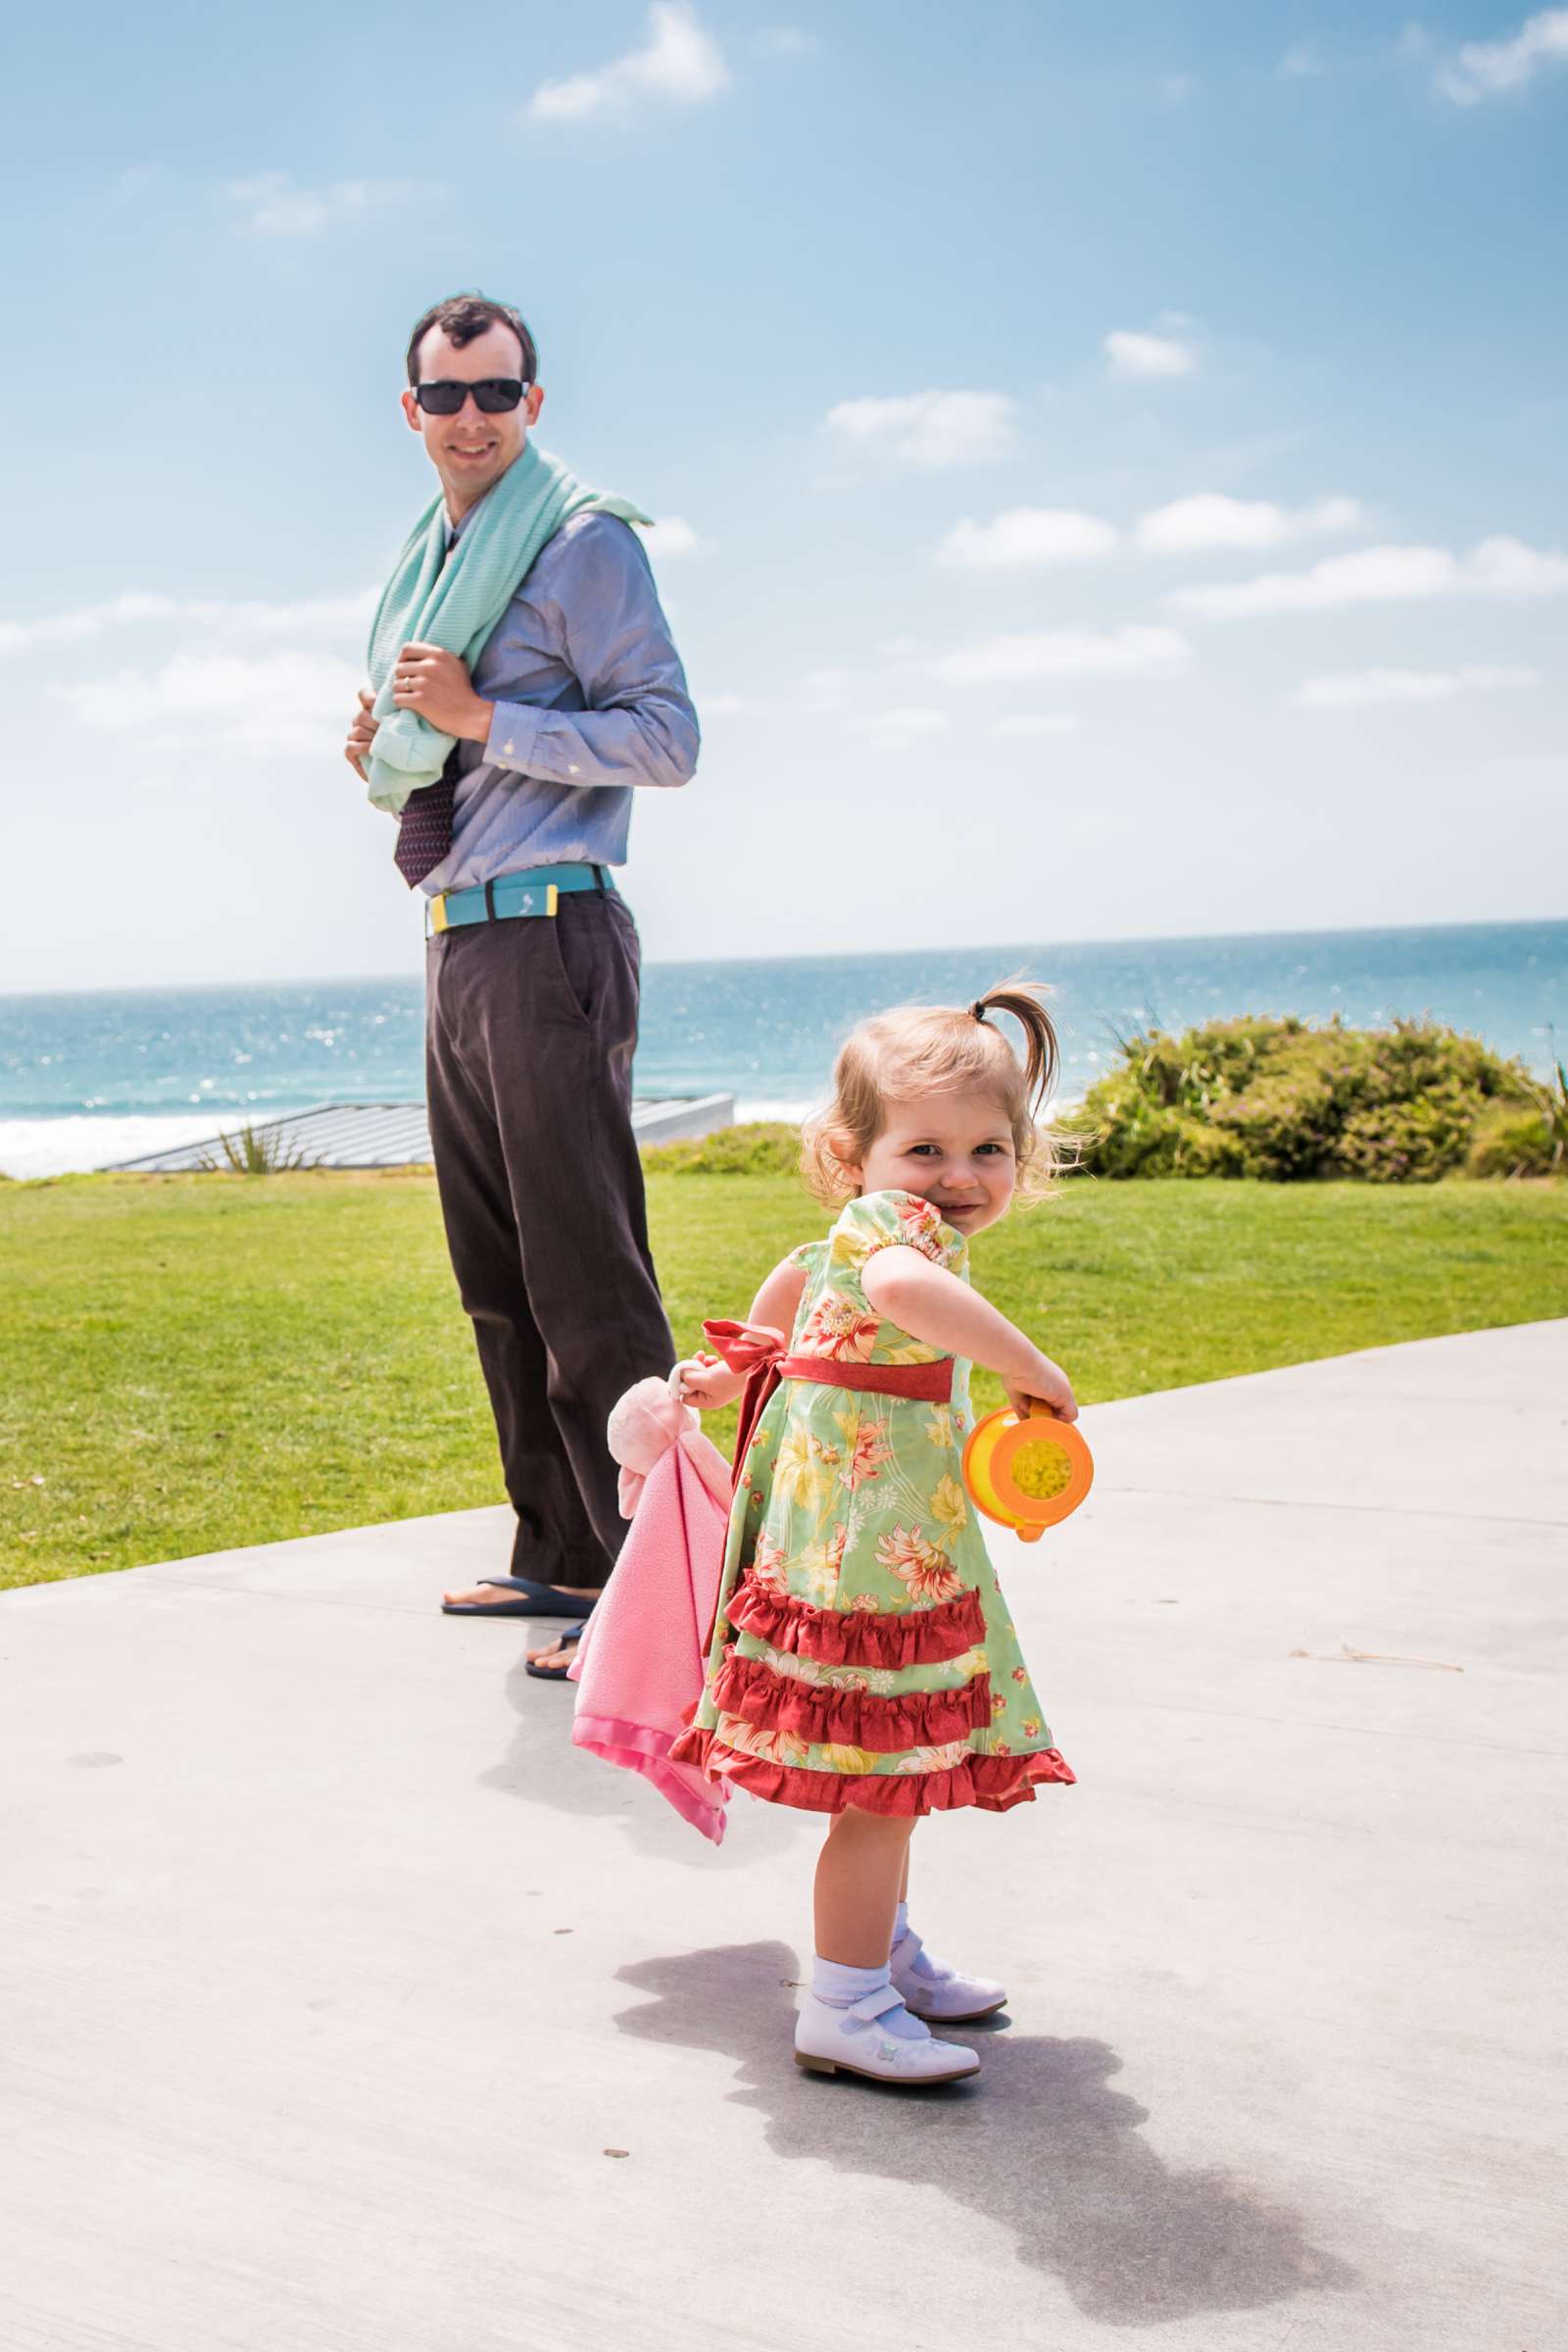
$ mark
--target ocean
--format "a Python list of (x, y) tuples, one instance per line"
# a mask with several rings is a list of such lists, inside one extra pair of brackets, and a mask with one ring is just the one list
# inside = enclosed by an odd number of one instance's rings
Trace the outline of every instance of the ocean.
[[(1154, 1024), (1173, 1031), (1210, 1018), (1273, 1011), (1368, 1024), (1428, 1012), (1546, 1073), (1568, 1028), (1568, 921), (1089, 943), (1036, 943), (930, 953), (651, 964), (644, 971), (643, 1027), (634, 1082), (640, 1095), (732, 1092), (741, 1116), (799, 1116), (821, 1093), (839, 1039), (865, 1012), (906, 1001), (967, 1003), (993, 981), (1019, 969), (1053, 984), (1063, 1052), (1062, 1101), (1076, 1099), (1115, 1057), (1118, 1036)], [(97, 1167), (231, 1127), (332, 1102), (399, 1102), (422, 1097), (420, 978), (384, 978), (0, 997), (0, 1172), (28, 1177)]]

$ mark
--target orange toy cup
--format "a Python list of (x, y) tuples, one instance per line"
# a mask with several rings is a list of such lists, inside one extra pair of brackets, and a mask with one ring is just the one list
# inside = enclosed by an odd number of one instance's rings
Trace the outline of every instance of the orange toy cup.
[(1086, 1498), (1093, 1481), (1093, 1456), (1076, 1427), (1040, 1408), (1023, 1420), (1009, 1408), (992, 1412), (976, 1425), (965, 1446), (962, 1463), (965, 1486), (978, 1508), (994, 1521), (1013, 1529), (1025, 1543), (1037, 1541), (1047, 1528), (1062, 1520)]

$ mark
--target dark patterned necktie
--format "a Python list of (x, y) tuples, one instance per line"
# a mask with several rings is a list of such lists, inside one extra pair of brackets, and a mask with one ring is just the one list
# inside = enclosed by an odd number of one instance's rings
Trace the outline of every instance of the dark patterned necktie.
[(437, 782), (413, 791), (401, 814), (393, 860), (411, 888), (416, 887), (447, 858), (452, 846), (458, 750), (455, 746)]
[[(437, 782), (413, 792), (402, 810), (393, 860), (411, 889), (416, 887), (447, 858), (452, 846), (459, 747), (455, 744)], [(443, 568), (458, 541), (454, 532), (443, 557)]]

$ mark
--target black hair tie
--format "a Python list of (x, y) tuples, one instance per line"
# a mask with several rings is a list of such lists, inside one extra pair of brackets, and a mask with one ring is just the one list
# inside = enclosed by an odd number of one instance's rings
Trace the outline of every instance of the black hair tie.
[(986, 1008), (982, 1000), (975, 1000), (969, 1007), (971, 1017), (978, 1022), (983, 1024), (986, 1019)]

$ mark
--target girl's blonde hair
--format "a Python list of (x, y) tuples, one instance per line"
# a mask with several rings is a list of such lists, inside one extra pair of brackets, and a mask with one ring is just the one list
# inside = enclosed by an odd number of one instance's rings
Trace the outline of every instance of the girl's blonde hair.
[[(989, 990), (967, 1007), (906, 1005), (872, 1016), (858, 1025), (842, 1046), (835, 1061), (830, 1099), (803, 1127), (802, 1171), (811, 1192), (829, 1205), (853, 1196), (857, 1188), (844, 1162), (860, 1163), (885, 1127), (889, 1103), (962, 1088), (990, 1088), (1009, 1122), (1017, 1164), (1017, 1198), (1024, 1202), (1047, 1196), (1062, 1155), (1051, 1136), (1036, 1123), (1059, 1072), (1059, 1047), (1042, 984), (1014, 976)], [(990, 1014), (1010, 1013), (1024, 1032), (1023, 1061)]]

